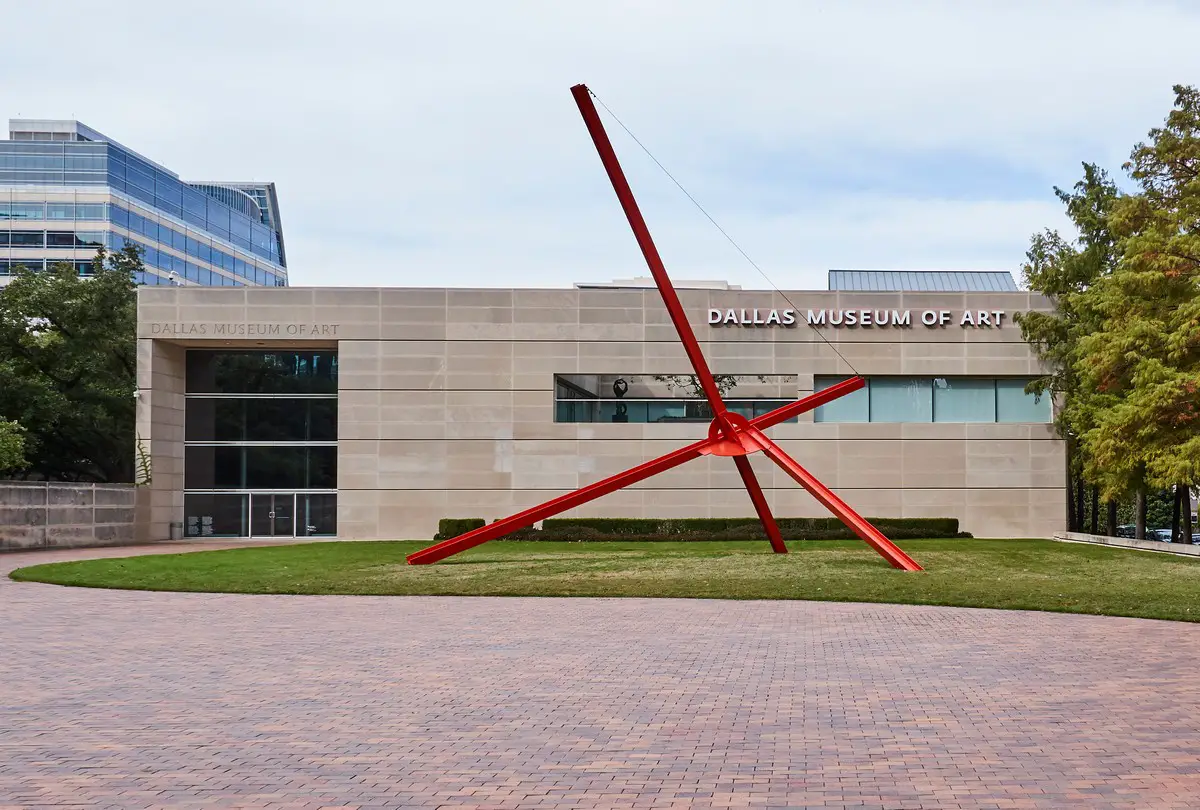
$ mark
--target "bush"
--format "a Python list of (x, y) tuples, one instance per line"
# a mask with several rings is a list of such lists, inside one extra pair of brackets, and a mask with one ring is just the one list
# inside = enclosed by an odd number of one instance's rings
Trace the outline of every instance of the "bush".
[(433, 539), (439, 541), (453, 538), (482, 527), (486, 525), (486, 521), (481, 518), (445, 518), (440, 520), (438, 530)]
[[(517, 529), (496, 539), (515, 540), (530, 540), (539, 539), (537, 536), (539, 532), (537, 528), (533, 526), (528, 526), (523, 528)], [(497, 522), (501, 519), (497, 519), (492, 522)]]
[[(589, 539), (728, 540), (765, 540), (765, 534), (757, 517), (738, 518), (649, 519), (585, 518), (546, 519), (537, 539), (548, 540), (576, 539), (586, 535)], [(867, 518), (890, 539), (947, 538), (963, 536), (959, 529), (958, 520), (953, 518)], [(784, 540), (830, 539), (853, 538), (854, 534), (836, 518), (776, 518)]]
[[(646, 541), (727, 540), (766, 541), (765, 533), (757, 517), (740, 518), (698, 518), (676, 519), (640, 518), (562, 518), (545, 520), (540, 530), (532, 527), (521, 529), (507, 535), (505, 539), (549, 541)], [(884, 535), (893, 540), (970, 537), (969, 533), (961, 532), (956, 518), (868, 518)], [(856, 537), (839, 519), (830, 518), (776, 518), (784, 540), (850, 539)], [(486, 525), (483, 519), (445, 519), (440, 522), (437, 539), (446, 539)]]
[[(484, 518), (444, 518), (439, 521), (439, 528), (433, 539), (439, 541), (454, 538), (483, 527), (488, 524)], [(537, 529), (530, 527), (516, 530), (500, 538), (513, 540), (536, 539)]]

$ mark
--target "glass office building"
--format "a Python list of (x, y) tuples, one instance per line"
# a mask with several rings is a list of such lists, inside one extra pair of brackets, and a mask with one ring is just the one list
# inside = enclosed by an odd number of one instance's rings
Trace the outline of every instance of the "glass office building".
[(186, 182), (174, 173), (75, 120), (10, 120), (8, 141), (0, 141), (0, 284), (6, 283), (16, 265), (40, 269), (62, 262), (71, 263), (80, 275), (89, 275), (98, 246), (115, 252), (132, 243), (143, 247), (146, 270), (137, 281), (144, 285), (259, 286), (287, 286), (286, 256), (277, 193), (273, 183), (215, 182)]

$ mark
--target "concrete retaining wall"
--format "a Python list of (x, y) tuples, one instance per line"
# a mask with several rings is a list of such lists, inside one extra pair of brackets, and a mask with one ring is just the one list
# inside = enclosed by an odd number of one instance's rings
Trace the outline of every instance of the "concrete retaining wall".
[(133, 544), (136, 507), (138, 493), (135, 485), (70, 483), (19, 482), (0, 482), (0, 551), (39, 548), (66, 548)]
[(1084, 533), (1068, 532), (1060, 532), (1053, 535), (1054, 540), (1066, 542), (1078, 542), (1165, 553), (1169, 553), (1187, 556), (1200, 557), (1200, 546), (1171, 543), (1156, 541), (1104, 536)]

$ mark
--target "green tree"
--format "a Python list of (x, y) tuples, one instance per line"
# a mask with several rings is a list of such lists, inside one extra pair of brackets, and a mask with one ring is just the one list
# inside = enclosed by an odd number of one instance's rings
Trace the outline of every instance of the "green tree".
[[(1168, 490), (1151, 490), (1146, 493), (1144, 521), (1147, 528), (1167, 528), (1171, 526), (1174, 493)], [(1119, 516), (1121, 524), (1135, 524), (1138, 518), (1137, 511), (1137, 505), (1131, 502), (1124, 502), (1119, 509)]]
[[(1051, 229), (1034, 235), (1022, 269), (1023, 280), (1030, 289), (1047, 297), (1055, 305), (1052, 312), (1028, 312), (1015, 317), (1024, 335), (1047, 369), (1047, 373), (1033, 381), (1027, 390), (1035, 394), (1053, 396), (1062, 404), (1055, 416), (1057, 431), (1068, 442), (1069, 479), (1076, 496), (1072, 512), (1071, 529), (1082, 530), (1084, 511), (1083, 479), (1097, 483), (1101, 475), (1081, 438), (1094, 426), (1098, 413), (1110, 405), (1113, 396), (1083, 383), (1077, 367), (1083, 340), (1103, 330), (1104, 316), (1093, 299), (1092, 291), (1099, 280), (1112, 274), (1116, 265), (1119, 249), (1108, 220), (1121, 194), (1105, 172), (1094, 164), (1083, 164), (1084, 177), (1069, 191), (1055, 187), (1055, 194), (1063, 203), (1077, 233), (1070, 241)], [(1115, 500), (1135, 487), (1140, 480), (1135, 472), (1119, 477), (1113, 477), (1105, 493), (1109, 502), (1109, 531), (1113, 531)]]
[(26, 430), (26, 474), (48, 479), (124, 482), (134, 481), (134, 417), (136, 382), (136, 299), (133, 273), (143, 269), (139, 247), (131, 246), (116, 254), (98, 254), (92, 278), (80, 278), (71, 265), (62, 264), (41, 273), (18, 268), (15, 279), (0, 291), (0, 419), (16, 420)]
[(24, 430), (20, 425), (14, 422), (0, 419), (0, 473), (17, 470), (25, 466), (24, 448), (25, 442)]
[[(1200, 133), (1200, 93), (1193, 87), (1175, 86), (1176, 102), (1163, 127), (1150, 130), (1148, 141), (1137, 145), (1125, 167), (1140, 189), (1116, 202), (1109, 221), (1121, 248), (1121, 258), (1114, 272), (1097, 283), (1088, 296), (1104, 317), (1102, 330), (1082, 338), (1077, 366), (1083, 385), (1100, 392), (1106, 404), (1083, 436), (1095, 469), (1108, 474), (1102, 480), (1107, 493), (1115, 491), (1115, 476), (1141, 474), (1151, 488), (1184, 488), (1200, 483)], [(1190, 542), (1189, 521), (1185, 539)]]

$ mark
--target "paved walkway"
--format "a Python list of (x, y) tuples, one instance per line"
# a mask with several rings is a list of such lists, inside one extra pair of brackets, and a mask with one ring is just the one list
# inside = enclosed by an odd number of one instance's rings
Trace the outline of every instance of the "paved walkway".
[[(0, 807), (229, 808), (563, 807), (634, 808), (852, 807), (887, 808), (1194, 808), (1200, 806), (1200, 627), (1169, 622), (950, 608), (786, 602), (420, 597), (291, 597), (119, 592), (16, 583), (0, 577)], [(153, 551), (138, 549), (0, 555), (0, 572), (37, 561)]]

